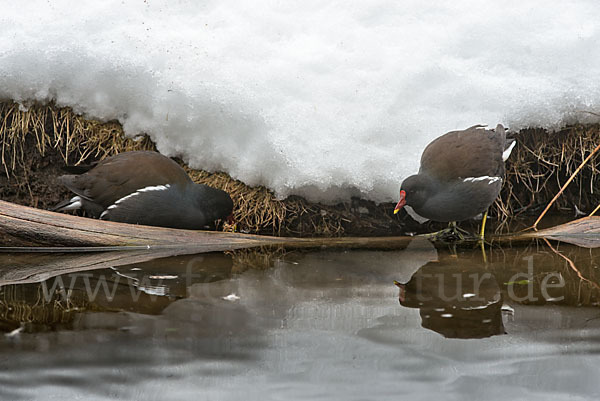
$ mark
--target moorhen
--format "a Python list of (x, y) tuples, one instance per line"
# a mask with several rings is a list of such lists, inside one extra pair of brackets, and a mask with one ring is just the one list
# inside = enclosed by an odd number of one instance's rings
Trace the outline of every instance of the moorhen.
[(405, 179), (401, 185), (399, 201), (394, 210), (394, 215), (405, 205), (411, 206), (415, 213), (426, 219), (452, 223), (455, 228), (455, 222), (472, 218), (485, 211), (480, 237), (483, 237), (487, 209), (494, 201), (500, 192), (505, 171), (504, 162), (509, 156), (515, 144), (515, 140), (507, 140), (505, 129), (500, 123), (495, 130), (490, 130), (481, 125), (476, 125), (461, 131), (451, 131), (431, 142), (425, 149), (421, 157), (419, 173)]
[(62, 211), (82, 209), (93, 217), (117, 222), (186, 229), (202, 229), (219, 219), (224, 219), (231, 215), (233, 207), (232, 199), (227, 192), (201, 184), (194, 183), (183, 169), (174, 161), (156, 152), (144, 151), (136, 151), (117, 154), (89, 166), (80, 166), (66, 167), (67, 171), (76, 173), (59, 177), (60, 182), (77, 195), (58, 204), (51, 210)]

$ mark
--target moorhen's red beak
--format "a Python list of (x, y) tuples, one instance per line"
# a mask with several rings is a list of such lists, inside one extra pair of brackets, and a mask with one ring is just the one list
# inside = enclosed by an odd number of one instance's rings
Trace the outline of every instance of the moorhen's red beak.
[(400, 193), (400, 197), (399, 201), (396, 206), (394, 210), (394, 214), (397, 214), (402, 207), (406, 204), (405, 195), (406, 197), (406, 192), (403, 190), (401, 190)]

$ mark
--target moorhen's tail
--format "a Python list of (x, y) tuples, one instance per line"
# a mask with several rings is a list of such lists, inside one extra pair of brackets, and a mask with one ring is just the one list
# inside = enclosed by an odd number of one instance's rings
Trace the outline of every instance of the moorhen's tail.
[(102, 206), (78, 195), (63, 201), (59, 203), (53, 207), (49, 209), (50, 211), (59, 212), (69, 211), (82, 209), (92, 217), (97, 218), (101, 215), (104, 210)]
[(498, 124), (494, 131), (498, 134), (502, 135), (504, 138), (504, 143), (502, 157), (503, 163), (509, 158), (511, 153), (513, 149), (516, 144), (516, 140), (513, 135), (509, 134), (507, 129), (501, 124)]
[[(58, 181), (72, 191), (77, 195), (73, 197), (58, 203), (58, 204), (48, 210), (58, 212), (67, 211), (81, 209), (83, 208), (83, 199), (77, 191), (73, 191), (73, 188), (71, 184), (72, 179), (76, 175), (63, 175), (58, 177)], [(71, 167), (79, 167), (77, 166), (64, 166), (63, 169)]]
[(50, 211), (61, 212), (82, 209), (97, 217), (104, 209), (100, 206), (82, 196), (82, 190), (75, 185), (74, 181), (81, 175), (87, 172), (94, 167), (98, 163), (94, 163), (89, 165), (69, 165), (61, 167), (62, 170), (71, 174), (59, 176), (58, 181), (63, 185), (76, 194), (76, 196), (58, 203), (49, 209)]
[(513, 149), (516, 144), (516, 139), (512, 138), (507, 138), (505, 144), (504, 150), (502, 156), (502, 158), (504, 162), (509, 158), (511, 153)]
[(82, 206), (81, 200), (79, 196), (75, 196), (75, 197), (62, 201), (50, 208), (48, 210), (56, 212), (60, 212), (64, 211), (75, 210), (80, 209)]

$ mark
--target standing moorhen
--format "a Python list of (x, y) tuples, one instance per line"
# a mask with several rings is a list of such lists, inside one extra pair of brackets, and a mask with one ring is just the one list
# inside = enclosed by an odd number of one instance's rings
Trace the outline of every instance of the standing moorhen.
[(183, 169), (174, 161), (156, 152), (142, 151), (120, 153), (89, 166), (68, 167), (67, 170), (76, 173), (59, 177), (61, 183), (78, 195), (57, 205), (51, 210), (58, 211), (82, 209), (94, 217), (106, 220), (136, 224), (187, 229), (204, 229), (216, 220), (226, 218), (232, 214), (233, 202), (227, 192), (201, 184), (194, 183)]
[(472, 218), (485, 211), (480, 237), (483, 237), (487, 209), (494, 201), (500, 192), (505, 171), (504, 162), (509, 156), (515, 144), (515, 140), (507, 140), (505, 129), (500, 123), (495, 130), (489, 130), (480, 124), (461, 131), (451, 131), (431, 142), (424, 150), (418, 174), (407, 177), (401, 185), (400, 199), (394, 210), (394, 215), (405, 205), (410, 206), (418, 215), (430, 220), (446, 222), (452, 222), (455, 228), (455, 222)]

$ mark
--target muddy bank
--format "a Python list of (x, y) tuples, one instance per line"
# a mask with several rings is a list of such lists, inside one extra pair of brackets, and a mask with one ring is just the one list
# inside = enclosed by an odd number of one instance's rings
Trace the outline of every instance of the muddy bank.
[[(61, 167), (67, 164), (88, 163), (123, 151), (156, 149), (146, 135), (135, 139), (124, 137), (122, 128), (118, 122), (101, 123), (76, 114), (68, 108), (58, 108), (53, 105), (35, 105), (26, 110), (13, 103), (0, 103), (0, 134), (2, 173), (0, 177), (0, 199), (20, 204), (42, 208), (48, 208), (69, 196), (69, 192), (59, 185), (56, 178), (62, 174)], [(311, 203), (302, 198), (293, 196), (279, 201), (265, 187), (250, 187), (224, 173), (212, 173), (190, 169), (184, 166), (195, 181), (223, 189), (230, 193), (236, 205), (234, 217), (237, 223), (237, 230), (242, 232), (291, 236), (396, 235), (408, 232), (424, 232), (439, 228), (439, 224), (419, 225), (403, 212), (396, 216), (392, 214), (394, 203), (379, 204), (361, 199), (335, 205)], [(576, 125), (551, 133), (541, 129), (528, 129), (515, 133), (517, 145), (507, 164), (506, 183), (498, 200), (490, 211), (491, 223), (496, 223), (499, 230), (505, 229), (506, 223), (517, 220), (528, 220), (538, 215), (582, 161), (600, 141), (600, 125), (580, 126)], [(595, 157), (586, 165), (554, 207), (553, 212), (575, 217), (576, 211), (589, 214), (600, 202), (600, 189), (597, 178), (598, 170)], [(478, 222), (464, 223), (465, 228), (476, 227)]]

